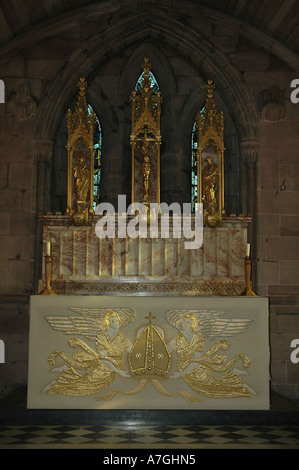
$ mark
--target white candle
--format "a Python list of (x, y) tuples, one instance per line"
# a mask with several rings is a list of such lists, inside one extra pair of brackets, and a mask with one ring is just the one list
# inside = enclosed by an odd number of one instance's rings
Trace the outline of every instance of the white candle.
[(250, 243), (247, 243), (247, 247), (246, 256), (249, 257), (250, 257)]
[(50, 256), (51, 254), (51, 242), (49, 241), (47, 241), (47, 251), (46, 249), (47, 256)]

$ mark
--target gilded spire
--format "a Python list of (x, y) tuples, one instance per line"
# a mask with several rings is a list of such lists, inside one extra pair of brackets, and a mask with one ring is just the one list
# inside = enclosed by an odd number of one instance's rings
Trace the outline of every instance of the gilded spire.
[(145, 57), (143, 62), (142, 67), (144, 74), (145, 77), (149, 77), (149, 73), (151, 69), (151, 65), (150, 61), (148, 57)]
[(75, 136), (75, 140), (77, 140), (78, 135), (83, 134), (89, 137), (90, 145), (94, 146), (93, 145), (94, 132), (94, 128), (96, 117), (94, 111), (90, 113), (88, 111), (88, 106), (86, 96), (87, 83), (85, 78), (80, 78), (77, 84), (79, 90), (78, 95), (75, 111), (73, 113), (69, 108), (67, 117), (69, 136)]
[(206, 84), (205, 87), (207, 94), (207, 98), (209, 99), (213, 99), (214, 95), (215, 83), (214, 85), (213, 80), (209, 79)]
[(208, 79), (208, 80), (205, 86), (206, 94), (206, 99), (204, 107), (197, 115), (196, 120), (198, 130), (199, 134), (199, 141), (203, 141), (205, 144), (205, 136), (210, 137), (211, 132), (216, 140), (215, 144), (222, 148), (223, 146), (223, 142), (224, 120), (223, 111), (218, 112), (214, 97), (214, 93), (215, 85), (212, 79)]

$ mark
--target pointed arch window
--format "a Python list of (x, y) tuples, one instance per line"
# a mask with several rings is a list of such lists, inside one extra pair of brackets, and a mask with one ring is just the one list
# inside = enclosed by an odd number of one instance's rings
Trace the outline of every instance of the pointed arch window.
[(197, 140), (196, 123), (194, 122), (192, 130), (191, 141), (191, 196), (192, 212), (196, 212), (195, 211), (197, 200), (197, 149)]
[[(198, 150), (197, 133), (196, 123), (194, 120), (191, 137), (191, 196), (192, 212), (195, 212), (197, 201), (198, 194), (197, 193), (197, 185), (198, 181), (197, 172), (197, 148)], [(199, 113), (204, 114), (205, 110), (205, 106), (204, 105)]]
[[(102, 132), (100, 122), (96, 114), (95, 130), (94, 135), (94, 191), (93, 204), (94, 210), (99, 203), (100, 188), (101, 170), (102, 136)], [(88, 111), (90, 115), (93, 109), (92, 106), (88, 103)]]
[[(159, 86), (157, 81), (154, 75), (151, 71), (149, 71), (149, 75), (152, 91), (154, 92), (157, 90), (159, 90)], [(135, 88), (136, 91), (140, 91), (142, 84), (142, 82), (144, 73), (143, 71), (137, 81)]]

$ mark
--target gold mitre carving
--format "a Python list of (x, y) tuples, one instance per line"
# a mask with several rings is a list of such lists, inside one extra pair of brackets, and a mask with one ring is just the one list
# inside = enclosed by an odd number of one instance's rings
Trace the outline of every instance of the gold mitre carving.
[(148, 317), (144, 317), (149, 319), (149, 323), (138, 336), (134, 345), (129, 355), (129, 359), (131, 370), (134, 375), (153, 376), (166, 376), (169, 368), (171, 357), (166, 344), (161, 334), (158, 330), (152, 323), (152, 314), (150, 312)]

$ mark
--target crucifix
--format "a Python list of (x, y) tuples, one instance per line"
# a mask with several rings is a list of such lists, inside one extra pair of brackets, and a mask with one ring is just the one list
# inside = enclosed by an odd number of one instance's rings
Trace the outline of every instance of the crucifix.
[(140, 87), (132, 92), (131, 97), (132, 125), (130, 140), (132, 151), (132, 172), (131, 203), (137, 202), (141, 202), (147, 206), (152, 202), (160, 204), (160, 147), (161, 143), (160, 124), (161, 105), (162, 101), (161, 92), (155, 87), (151, 87), (151, 82), (150, 71), (151, 65), (148, 58), (145, 58), (142, 68), (143, 68), (142, 81)]
[(154, 150), (156, 146), (156, 140), (154, 137), (150, 137), (148, 133), (148, 128), (145, 124), (144, 128), (144, 132), (141, 138), (137, 139), (138, 143), (138, 148), (142, 156), (142, 164), (143, 184), (144, 188), (143, 201), (144, 205), (149, 203), (149, 183), (150, 175), (152, 167), (151, 162), (151, 155)]
[(144, 317), (146, 318), (144, 319), (149, 319), (149, 323), (151, 324), (152, 323), (152, 319), (155, 319), (156, 317), (157, 316), (152, 316), (152, 312), (149, 312), (149, 315)]

